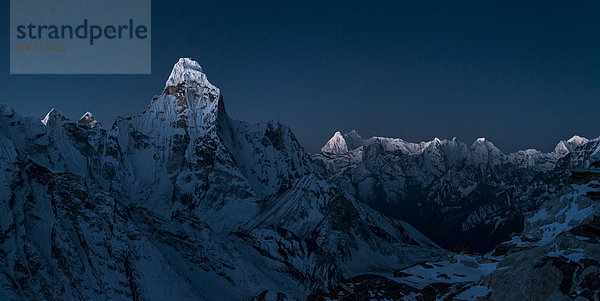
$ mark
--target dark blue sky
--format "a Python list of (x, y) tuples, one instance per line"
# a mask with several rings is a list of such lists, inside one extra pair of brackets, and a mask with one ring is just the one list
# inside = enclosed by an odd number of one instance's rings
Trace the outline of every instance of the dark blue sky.
[(0, 35), (4, 46), (0, 48), (0, 101), (13, 105), (20, 114), (42, 117), (53, 106), (75, 120), (86, 111), (91, 111), (108, 128), (117, 115), (127, 116), (142, 112), (153, 96), (161, 92), (172, 66), (179, 57), (192, 57), (202, 65), (211, 82), (221, 88), (229, 114), (234, 118), (252, 121), (278, 120), (290, 126), (308, 151), (315, 152), (336, 130), (347, 131), (357, 129), (364, 137), (373, 135), (397, 137), (412, 141), (457, 137), (470, 144), (478, 136), (485, 136), (506, 152), (528, 147), (551, 151), (557, 141), (577, 134), (594, 138), (600, 134), (600, 4), (596, 1), (542, 2), (525, 4), (521, 1), (485, 1), (455, 2), (413, 1), (409, 4), (373, 1), (351, 2), (299, 1), (263, 2), (152, 1), (152, 75), (9, 75), (8, 1), (3, 1), (0, 11)]

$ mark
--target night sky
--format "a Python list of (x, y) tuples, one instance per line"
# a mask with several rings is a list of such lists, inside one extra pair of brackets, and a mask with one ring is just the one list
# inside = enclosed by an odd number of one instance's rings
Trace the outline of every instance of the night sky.
[(278, 120), (290, 126), (308, 152), (316, 152), (336, 130), (346, 132), (355, 129), (365, 137), (376, 136), (398, 137), (408, 141), (430, 140), (436, 137), (450, 139), (455, 136), (470, 145), (476, 137), (487, 137), (506, 153), (527, 147), (551, 151), (557, 142), (577, 134), (592, 138), (600, 134), (600, 1), (542, 1), (528, 4), (518, 1), (452, 2), (416, 1), (410, 4), (373, 1), (314, 2), (300, 1), (262, 2), (152, 1), (152, 75), (9, 75), (9, 1), (2, 1), (0, 8), (0, 35), (3, 45), (0, 50), (0, 102), (10, 103), (22, 115), (42, 117), (53, 107), (75, 120), (89, 110), (108, 128), (117, 115), (126, 116), (142, 113), (153, 95), (161, 93), (172, 66), (181, 57), (191, 57), (202, 65), (211, 82), (221, 89), (228, 112), (233, 118), (251, 121)]

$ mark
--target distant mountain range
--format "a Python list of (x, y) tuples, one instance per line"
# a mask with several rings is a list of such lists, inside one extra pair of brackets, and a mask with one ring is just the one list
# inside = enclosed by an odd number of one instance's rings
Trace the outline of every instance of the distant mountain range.
[(561, 142), (551, 154), (528, 150), (506, 155), (482, 137), (470, 146), (456, 140), (438, 140), (416, 144), (389, 138), (362, 139), (356, 131), (346, 134), (336, 133), (319, 154), (307, 155), (289, 128), (275, 121), (255, 124), (229, 118), (219, 89), (210, 83), (198, 62), (183, 57), (175, 65), (160, 96), (155, 96), (142, 114), (117, 120), (106, 129), (88, 111), (76, 122), (53, 109), (42, 119), (21, 116), (8, 105), (0, 105), (0, 300), (349, 300), (384, 299), (399, 300), (476, 299), (508, 300), (523, 297), (538, 299), (600, 298), (598, 257), (600, 232), (598, 141), (577, 137)]
[(558, 143), (553, 152), (545, 153), (531, 149), (504, 155), (490, 140), (479, 138), (469, 146), (455, 138), (451, 140), (441, 140), (437, 138), (429, 142), (411, 143), (400, 139), (377, 137), (364, 139), (355, 131), (346, 134), (336, 133), (313, 158), (327, 178), (338, 184), (346, 192), (389, 216), (401, 218), (412, 224), (443, 247), (453, 249), (465, 243), (477, 251), (488, 251), (498, 243), (508, 238), (511, 233), (523, 231), (523, 217), (557, 194), (573, 168), (583, 167), (580, 153), (593, 150), (597, 142), (577, 136)]

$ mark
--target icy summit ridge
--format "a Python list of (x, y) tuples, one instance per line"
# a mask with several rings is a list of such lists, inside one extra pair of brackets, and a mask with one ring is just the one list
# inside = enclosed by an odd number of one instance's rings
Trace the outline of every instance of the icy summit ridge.
[(580, 145), (589, 142), (589, 139), (576, 135), (575, 135), (566, 141), (568, 142), (568, 143)]
[(175, 86), (182, 84), (190, 84), (195, 83), (202, 87), (206, 87), (210, 89), (215, 89), (219, 94), (219, 89), (213, 85), (208, 81), (207, 77), (199, 63), (195, 61), (190, 58), (180, 58), (173, 68), (170, 75), (165, 84), (165, 88)]
[[(424, 141), (416, 143), (397, 138), (374, 136), (370, 138), (362, 138), (355, 129), (350, 132), (343, 134), (338, 130), (321, 149), (321, 153), (338, 154), (342, 154), (347, 153), (361, 146), (369, 145), (374, 142), (378, 142), (384, 145), (392, 147), (393, 150), (398, 147), (419, 153), (427, 147), (431, 145), (441, 145), (463, 143), (455, 137), (449, 140), (436, 137), (430, 141)], [(550, 154), (554, 153), (561, 156), (573, 151), (579, 146), (587, 143), (591, 140), (581, 136), (575, 135), (567, 140), (561, 140)], [(471, 144), (470, 149), (476, 153), (481, 152), (491, 152), (499, 155), (503, 153), (493, 142), (484, 137), (479, 137)], [(531, 148), (514, 152), (513, 154), (524, 153), (532, 154), (536, 153), (543, 154), (545, 153)], [(346, 151), (341, 145), (346, 144)]]
[(590, 140), (586, 138), (576, 135), (574, 135), (574, 136), (567, 140), (562, 140), (555, 146), (554, 153), (560, 154), (563, 155), (573, 151), (579, 146), (588, 143)]

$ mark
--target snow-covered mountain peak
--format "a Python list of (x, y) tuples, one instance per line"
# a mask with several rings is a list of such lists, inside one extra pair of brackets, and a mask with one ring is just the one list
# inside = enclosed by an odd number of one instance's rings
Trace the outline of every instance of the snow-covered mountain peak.
[(78, 123), (79, 125), (88, 127), (93, 128), (99, 126), (100, 124), (94, 117), (92, 113), (88, 112), (87, 112), (79, 119)]
[(340, 132), (336, 131), (332, 138), (325, 144), (325, 146), (321, 148), (321, 152), (325, 153), (334, 154), (343, 154), (348, 153), (348, 147), (344, 138)]
[(478, 138), (471, 146), (471, 156), (473, 163), (478, 164), (487, 163), (491, 163), (494, 165), (499, 164), (503, 155), (501, 151), (490, 141), (485, 138)]
[(488, 140), (486, 140), (486, 138), (481, 137), (479, 138), (478, 138), (473, 142), (471, 146), (471, 150), (483, 149), (487, 149), (491, 143), (492, 147), (494, 145)]
[(556, 146), (554, 150), (554, 153), (559, 154), (557, 155), (563, 156), (573, 151), (579, 146), (588, 143), (589, 139), (576, 135), (569, 139), (565, 141), (566, 140), (561, 140)]
[(589, 140), (587, 138), (576, 135), (574, 135), (574, 136), (567, 140), (567, 142), (573, 144), (577, 145), (581, 145), (587, 143)]
[(481, 137), (475, 140), (471, 147), (472, 149), (480, 147), (484, 147), (488, 149), (500, 152), (500, 150), (489, 140), (485, 138)]
[[(171, 126), (175, 128), (195, 128), (195, 132), (198, 136), (202, 136), (213, 131), (220, 115), (226, 116), (225, 110), (219, 89), (208, 81), (207, 77), (198, 63), (188, 58), (181, 58), (174, 66), (170, 75), (166, 82), (166, 86), (162, 94), (153, 98), (149, 106), (143, 114), (145, 116), (139, 122), (146, 123), (146, 128), (151, 129), (155, 129), (165, 126), (165, 121)], [(168, 132), (167, 136), (172, 134)]]
[(189, 58), (180, 58), (178, 62), (174, 66), (170, 75), (167, 81), (164, 88), (177, 86), (181, 84), (189, 84), (194, 83), (202, 87), (219, 90), (208, 81), (207, 77), (202, 68), (197, 62)]
[(49, 127), (53, 127), (61, 125), (67, 122), (71, 122), (71, 120), (53, 107), (41, 121), (45, 126)]

